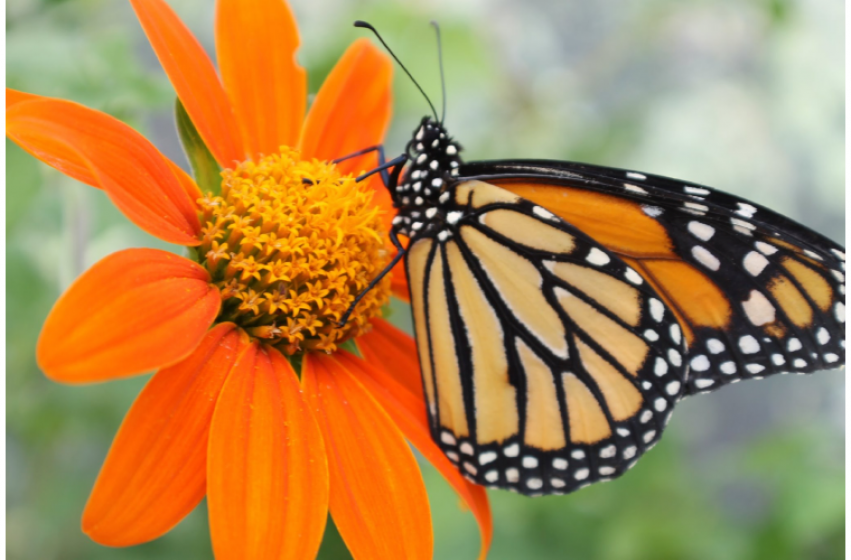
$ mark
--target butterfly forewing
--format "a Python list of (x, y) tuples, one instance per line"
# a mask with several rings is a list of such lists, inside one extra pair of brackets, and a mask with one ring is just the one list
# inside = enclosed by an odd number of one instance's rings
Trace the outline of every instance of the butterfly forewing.
[(478, 483), (533, 494), (569, 492), (587, 484), (619, 476), (658, 440), (674, 405), (686, 386), (685, 344), (679, 323), (652, 286), (620, 258), (554, 214), (505, 190), (479, 181), (456, 186), (454, 204), (410, 244), (407, 265), (432, 435), (461, 472)]
[(728, 383), (783, 372), (807, 373), (844, 364), (844, 254), (840, 247), (823, 237), (756, 204), (701, 186), (644, 174), (564, 162), (503, 162), (491, 167), (486, 162), (463, 167), (464, 174), (486, 175), (500, 172), (491, 181), (540, 204), (582, 230), (634, 267), (659, 293), (681, 322), (689, 347), (690, 376), (687, 393), (712, 390)]

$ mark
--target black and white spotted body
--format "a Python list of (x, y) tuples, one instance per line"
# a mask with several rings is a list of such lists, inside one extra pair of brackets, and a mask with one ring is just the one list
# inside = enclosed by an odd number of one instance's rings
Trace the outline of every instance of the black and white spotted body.
[(461, 162), (460, 156), (461, 146), (448, 135), (442, 124), (429, 117), (424, 117), (406, 148), (410, 163), (401, 179), (391, 192), (398, 213), (393, 222), (393, 227), (397, 233), (412, 237), (423, 234), (426, 229), (443, 226), (446, 222), (448, 213), (453, 211), (454, 203), (451, 199), (450, 192), (457, 179)]

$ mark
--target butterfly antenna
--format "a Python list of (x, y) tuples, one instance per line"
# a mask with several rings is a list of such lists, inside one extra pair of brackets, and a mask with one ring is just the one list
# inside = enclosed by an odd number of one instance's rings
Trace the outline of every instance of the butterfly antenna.
[(433, 113), (436, 120), (438, 119), (437, 111), (431, 101), (418, 82), (414, 78), (404, 65), (390, 48), (375, 28), (370, 24), (360, 20), (358, 20), (354, 22), (354, 27), (364, 28), (372, 31), (393, 58), (412, 81), (427, 101)]
[(442, 96), (442, 107), (440, 123), (443, 124), (445, 120), (446, 108), (446, 85), (445, 81), (442, 51), (442, 46), (440, 29), (438, 23), (435, 21), (431, 21), (431, 25), (433, 25), (435, 29), (437, 42), (439, 67), (440, 73)]

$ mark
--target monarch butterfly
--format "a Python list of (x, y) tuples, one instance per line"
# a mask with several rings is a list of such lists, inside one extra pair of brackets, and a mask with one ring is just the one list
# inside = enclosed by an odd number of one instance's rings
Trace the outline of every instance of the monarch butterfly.
[[(730, 383), (788, 372), (807, 373), (844, 364), (844, 253), (841, 246), (795, 222), (749, 201), (697, 184), (638, 172), (570, 162), (537, 160), (463, 162), (461, 145), (450, 136), (433, 107), (434, 117), (424, 117), (400, 157), (379, 167), (398, 211), (389, 234), (399, 251), (391, 266), (404, 255), (432, 438), (464, 476), (477, 483), (530, 495), (559, 494), (620, 476), (659, 440), (677, 402), (687, 395), (711, 391)], [(402, 234), (410, 239), (406, 249), (397, 238)]]

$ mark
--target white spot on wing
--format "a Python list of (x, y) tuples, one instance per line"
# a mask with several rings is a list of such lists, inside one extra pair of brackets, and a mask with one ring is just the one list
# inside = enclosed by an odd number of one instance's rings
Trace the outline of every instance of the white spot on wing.
[(745, 257), (743, 261), (743, 266), (748, 272), (750, 274), (755, 277), (759, 275), (770, 262), (760, 253), (755, 251), (750, 251)]
[(498, 457), (497, 453), (493, 451), (487, 451), (479, 454), (479, 464), (484, 465), (490, 463), (497, 459)]
[(736, 373), (737, 369), (736, 363), (732, 361), (728, 361), (721, 364), (719, 368), (722, 373), (729, 375)]
[(691, 369), (700, 372), (709, 370), (710, 364), (709, 359), (704, 355), (699, 355), (692, 358), (691, 363)]
[(534, 214), (542, 218), (549, 220), (554, 220), (558, 218), (552, 213), (538, 206), (534, 206), (532, 210)]
[(739, 338), (739, 346), (742, 352), (746, 354), (754, 354), (760, 352), (760, 347), (758, 342), (753, 336), (749, 335), (745, 335)]
[(609, 256), (599, 249), (595, 247), (589, 251), (589, 253), (586, 258), (587, 261), (597, 266), (602, 266), (608, 264), (611, 260)]
[(715, 271), (719, 270), (720, 266), (720, 261), (708, 250), (704, 247), (698, 245), (693, 247), (691, 251), (694, 258), (704, 266), (709, 269)]
[(747, 218), (752, 218), (757, 210), (755, 207), (749, 204), (741, 202), (738, 202), (738, 210), (736, 210), (736, 213), (743, 216)]
[(682, 337), (682, 333), (680, 328), (678, 324), (671, 324), (669, 331), (671, 338), (676, 344), (680, 344)]
[(657, 322), (661, 322), (664, 317), (664, 306), (661, 301), (655, 298), (650, 298), (648, 302), (650, 313), (652, 318)]
[(643, 280), (639, 274), (635, 270), (630, 267), (627, 267), (625, 274), (626, 279), (635, 285), (639, 285), (643, 283)]
[(529, 478), (526, 483), (529, 488), (535, 490), (535, 489), (539, 489), (543, 486), (543, 482), (542, 479), (538, 478)]
[(768, 256), (772, 255), (778, 251), (778, 249), (772, 245), (761, 241), (757, 241), (754, 245), (760, 252)]
[(771, 323), (775, 320), (776, 312), (774, 307), (762, 293), (756, 290), (752, 290), (749, 295), (749, 299), (742, 302), (742, 306), (751, 323), (756, 326), (760, 326), (766, 324)]
[(666, 385), (666, 392), (672, 396), (677, 395), (680, 390), (682, 384), (678, 381), (672, 381)]
[(645, 175), (641, 173), (629, 171), (630, 172), (626, 172), (626, 176), (631, 179), (644, 180), (646, 179), (646, 175)]
[(645, 205), (641, 206), (643, 212), (647, 215), (653, 218), (657, 218), (659, 216), (663, 214), (663, 209), (659, 207), (655, 206)]
[(669, 362), (675, 366), (675, 367), (679, 367), (682, 363), (682, 357), (680, 353), (675, 349), (672, 348), (668, 350), (668, 356)]
[(710, 353), (715, 354), (722, 353), (725, 349), (725, 344), (718, 339), (713, 338), (708, 340), (707, 341), (706, 346)]
[(628, 183), (624, 183), (623, 185), (626, 191), (633, 192), (637, 194), (646, 195), (648, 194), (646, 190), (642, 188), (632, 184)]
[(702, 241), (709, 241), (713, 236), (716, 230), (712, 226), (696, 221), (690, 221), (687, 226), (689, 232)]
[(684, 186), (683, 189), (685, 193), (693, 195), (702, 196), (707, 196), (711, 193), (708, 189), (696, 187), (688, 186)]
[(539, 465), (537, 457), (532, 456), (524, 456), (522, 460), (522, 466), (526, 468), (535, 468)]

